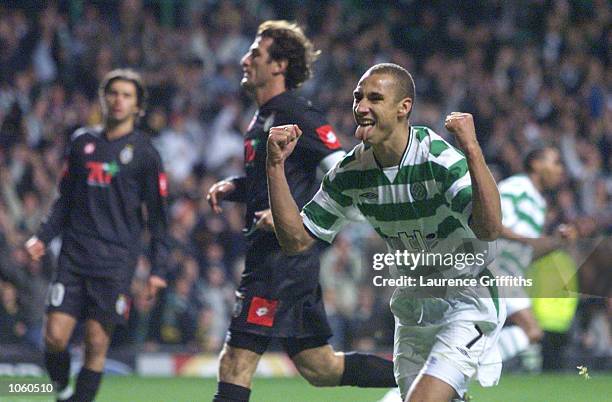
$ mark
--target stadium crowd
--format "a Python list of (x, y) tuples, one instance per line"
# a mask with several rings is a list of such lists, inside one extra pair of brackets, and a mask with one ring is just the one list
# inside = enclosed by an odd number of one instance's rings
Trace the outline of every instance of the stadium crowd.
[[(590, 243), (570, 251), (579, 267), (590, 254), (596, 241), (612, 232), (612, 128), (611, 9), (605, 0), (578, 1), (550, 0), (433, 2), (401, 1), (194, 1), (170, 2), (137, 0), (85, 1), (52, 1), (49, 6), (27, 7), (17, 1), (0, 4), (0, 344), (40, 343), (46, 288), (53, 272), (53, 256), (40, 263), (30, 261), (22, 246), (53, 202), (66, 142), (75, 127), (101, 122), (96, 96), (99, 79), (114, 67), (127, 66), (142, 72), (149, 89), (148, 112), (140, 123), (152, 136), (170, 178), (170, 232), (172, 239), (170, 286), (157, 302), (146, 299), (144, 288), (150, 265), (143, 254), (132, 286), (133, 296), (129, 327), (116, 332), (114, 344), (136, 344), (153, 351), (161, 345), (174, 345), (184, 350), (217, 352), (222, 345), (234, 298), (233, 292), (242, 268), (245, 243), (241, 232), (244, 212), (238, 204), (226, 203), (223, 215), (213, 215), (204, 197), (208, 189), (216, 180), (242, 172), (243, 134), (254, 112), (254, 104), (240, 91), (241, 60), (260, 21), (272, 18), (288, 18), (304, 25), (322, 54), (315, 66), (315, 76), (300, 90), (323, 109), (347, 150), (356, 144), (351, 108), (353, 85), (367, 68), (376, 62), (391, 61), (404, 66), (415, 75), (417, 95), (411, 123), (428, 125), (444, 136), (443, 117), (452, 111), (473, 112), (483, 150), (497, 180), (522, 171), (522, 155), (539, 144), (555, 144), (562, 152), (567, 178), (559, 191), (549, 197), (549, 227), (572, 222)], [(372, 287), (372, 254), (383, 246), (370, 229), (357, 225), (343, 234), (323, 256), (321, 279), (334, 336), (332, 343), (339, 349), (389, 350), (392, 344), (393, 319), (387, 305), (389, 293)], [(574, 350), (603, 360), (609, 367), (612, 354), (612, 294), (609, 285), (599, 297), (580, 296), (579, 314), (569, 333)], [(581, 292), (589, 295), (597, 270), (607, 267), (580, 268)], [(601, 258), (612, 262), (612, 253)]]

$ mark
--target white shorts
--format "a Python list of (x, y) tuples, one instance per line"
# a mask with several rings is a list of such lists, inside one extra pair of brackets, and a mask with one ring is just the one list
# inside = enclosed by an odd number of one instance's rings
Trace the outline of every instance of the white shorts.
[(505, 301), (507, 313), (508, 317), (519, 311), (530, 308), (532, 304), (530, 298), (526, 297), (522, 298), (516, 297), (506, 298)]
[(483, 386), (492, 386), (497, 384), (501, 370), (501, 358), (497, 349), (497, 344), (498, 329), (485, 335), (474, 322), (458, 321), (441, 326), (417, 327), (396, 326), (394, 354), (394, 369), (396, 380), (404, 399), (418, 375), (427, 374), (440, 379), (453, 387), (459, 396), (463, 397), (467, 389), (470, 379), (476, 377)]
[[(505, 307), (501, 298), (499, 312), (492, 306), (491, 299), (474, 302), (482, 309), (453, 300), (407, 300), (401, 296), (401, 292), (396, 292), (392, 298), (392, 310), (396, 316), (395, 320), (396, 324), (394, 342), (394, 373), (403, 398), (405, 398), (414, 382), (420, 375), (427, 374), (440, 379), (453, 387), (459, 396), (463, 397), (471, 379), (477, 379), (482, 386), (492, 386), (497, 384), (501, 371), (501, 358), (497, 346), (497, 339), (505, 320)], [(487, 320), (464, 319), (477, 316)], [(445, 304), (456, 307), (445, 309), (440, 307)], [(414, 311), (414, 315), (410, 318), (408, 310)]]

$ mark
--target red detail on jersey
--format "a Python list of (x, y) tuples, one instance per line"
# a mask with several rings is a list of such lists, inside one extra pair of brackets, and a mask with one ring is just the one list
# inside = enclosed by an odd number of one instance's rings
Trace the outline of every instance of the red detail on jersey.
[(94, 185), (110, 184), (112, 178), (112, 174), (107, 174), (104, 169), (104, 163), (91, 161), (86, 163), (86, 166), (89, 170), (87, 181), (89, 184)]
[(331, 125), (324, 125), (316, 129), (317, 135), (318, 133), (319, 138), (328, 149), (337, 149), (341, 147), (341, 145), (338, 138), (332, 129)]
[(247, 322), (253, 324), (269, 327), (273, 326), (278, 300), (270, 300), (255, 296), (252, 300), (249, 309), (247, 318)]
[(248, 139), (244, 140), (245, 152), (244, 160), (245, 158), (245, 163), (249, 163), (253, 161), (255, 158), (256, 153), (252, 140)]
[(162, 197), (167, 197), (168, 195), (168, 186), (167, 177), (165, 173), (159, 173), (158, 181), (159, 185), (159, 192)]

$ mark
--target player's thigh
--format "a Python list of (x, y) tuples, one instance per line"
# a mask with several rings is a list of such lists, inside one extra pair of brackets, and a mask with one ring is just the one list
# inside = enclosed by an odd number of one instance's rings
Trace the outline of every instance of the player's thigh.
[(53, 349), (63, 350), (67, 346), (78, 319), (73, 316), (64, 312), (58, 311), (52, 311), (47, 314), (45, 325), (45, 342), (47, 346)]
[(344, 358), (343, 353), (338, 352), (334, 352), (333, 348), (326, 342), (325, 345), (309, 348), (301, 351), (291, 357), (299, 372), (308, 379), (324, 382), (328, 385), (327, 382), (340, 379), (344, 370)]
[(407, 396), (404, 402), (448, 402), (458, 396), (454, 388), (443, 380), (427, 374), (424, 374), (417, 377), (409, 391)]
[(408, 391), (419, 374), (429, 356), (436, 339), (436, 335), (440, 330), (442, 326), (419, 326), (403, 325), (401, 321), (396, 317), (395, 323), (394, 348), (393, 358), (394, 364), (394, 375), (403, 397), (406, 397)]

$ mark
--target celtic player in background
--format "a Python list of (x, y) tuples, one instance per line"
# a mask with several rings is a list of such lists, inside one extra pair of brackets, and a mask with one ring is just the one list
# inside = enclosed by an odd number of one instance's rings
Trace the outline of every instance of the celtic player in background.
[[(558, 150), (552, 147), (543, 147), (530, 151), (524, 161), (525, 174), (514, 175), (500, 182), (499, 187), (502, 202), (503, 224), (501, 238), (498, 242), (498, 255), (494, 264), (499, 274), (523, 277), (532, 260), (563, 246), (576, 237), (575, 229), (569, 225), (560, 225), (554, 236), (542, 236), (546, 213), (546, 202), (542, 193), (557, 188), (563, 179), (563, 168)], [(500, 333), (499, 348), (504, 362), (541, 340), (543, 334), (531, 310), (531, 301), (522, 287), (506, 287), (505, 292), (508, 322), (515, 325), (507, 326)]]
[[(413, 78), (405, 69), (395, 64), (383, 63), (371, 67), (361, 78), (354, 92), (353, 113), (358, 126), (354, 135), (362, 141), (327, 174), (319, 191), (300, 213), (291, 196), (285, 175), (285, 161), (293, 151), (302, 132), (296, 124), (272, 128), (268, 140), (267, 169), (270, 203), (279, 242), (285, 252), (294, 254), (302, 252), (320, 241), (331, 242), (345, 223), (360, 213), (366, 218), (392, 250), (407, 250), (411, 252), (454, 252), (488, 246), (488, 241), (496, 240), (501, 230), (500, 198), (495, 182), (488, 169), (477, 140), (472, 115), (464, 113), (453, 113), (446, 118), (446, 128), (454, 133), (463, 154), (427, 127), (411, 127), (409, 120), (415, 94)], [(496, 289), (460, 287), (428, 290), (442, 292), (441, 296), (433, 297), (421, 288), (396, 288), (390, 305), (396, 319), (394, 371), (403, 398), (407, 401), (447, 402), (464, 396), (470, 378), (477, 378), (484, 387), (496, 384), (501, 371), (501, 362), (497, 347), (497, 336), (505, 318), (505, 307), (495, 295)], [(453, 266), (418, 267), (414, 270), (398, 269), (398, 275), (411, 275), (478, 278), (487, 275), (485, 267), (473, 265), (464, 269)]]

